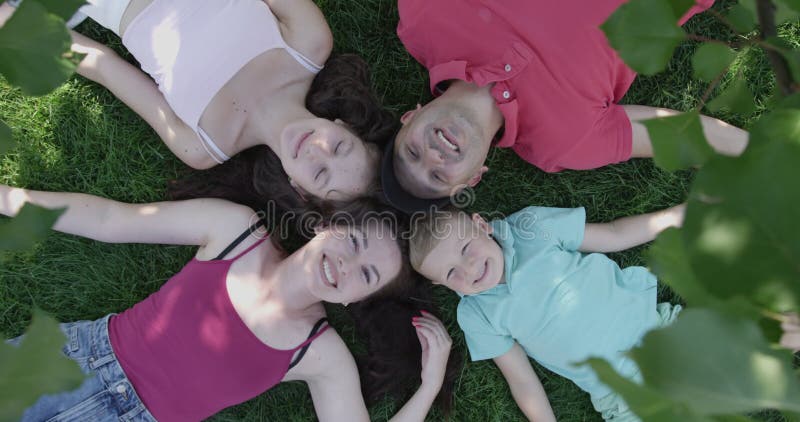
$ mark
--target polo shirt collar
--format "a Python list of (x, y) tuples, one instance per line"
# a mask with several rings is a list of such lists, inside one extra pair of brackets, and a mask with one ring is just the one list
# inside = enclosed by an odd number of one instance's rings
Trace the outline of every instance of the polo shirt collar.
[(438, 84), (444, 81), (456, 79), (471, 82), (471, 78), (468, 78), (466, 70), (468, 62), (459, 60), (442, 63), (434, 66), (429, 69), (430, 89), (435, 96), (441, 95), (437, 88)]

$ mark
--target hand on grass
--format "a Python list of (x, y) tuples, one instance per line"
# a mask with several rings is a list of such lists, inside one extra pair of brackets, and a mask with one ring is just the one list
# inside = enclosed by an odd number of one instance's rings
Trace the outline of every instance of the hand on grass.
[(444, 325), (435, 316), (422, 310), (423, 316), (413, 318), (412, 323), (415, 327), (422, 351), (422, 369), (421, 373), (422, 385), (435, 389), (436, 393), (440, 389), (444, 378), (452, 341)]

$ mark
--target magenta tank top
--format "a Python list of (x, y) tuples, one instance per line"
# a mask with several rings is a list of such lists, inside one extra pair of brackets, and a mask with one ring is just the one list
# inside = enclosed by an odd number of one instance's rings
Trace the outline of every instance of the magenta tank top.
[(245, 324), (235, 310), (226, 289), (226, 277), (233, 262), (262, 243), (262, 239), (232, 259), (207, 261), (192, 260), (156, 292), (126, 311), (110, 319), (109, 334), (112, 347), (125, 373), (145, 405), (158, 421), (195, 421), (207, 418), (225, 408), (248, 400), (278, 384), (288, 371), (291, 359), (295, 352), (311, 342), (327, 329), (327, 325), (294, 349), (280, 350), (269, 347), (256, 337)]

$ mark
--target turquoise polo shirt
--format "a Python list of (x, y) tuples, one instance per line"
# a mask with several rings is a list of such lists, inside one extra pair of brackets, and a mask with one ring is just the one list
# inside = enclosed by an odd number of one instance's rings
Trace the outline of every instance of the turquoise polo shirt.
[(599, 381), (590, 367), (573, 365), (590, 357), (600, 357), (608, 360), (617, 372), (626, 377), (641, 381), (635, 362), (622, 354), (638, 343), (647, 331), (662, 324), (662, 317), (656, 307), (656, 277), (643, 267), (630, 267), (623, 269), (603, 254), (584, 254), (577, 251), (583, 239), (585, 226), (585, 212), (583, 208), (568, 209), (529, 207), (504, 219), (492, 221), (493, 236), (503, 249), (505, 267), (503, 283), (477, 294), (462, 296), (457, 309), (458, 322), (464, 332), (472, 361), (498, 357), (509, 351), (516, 340), (529, 356), (551, 371), (569, 379), (592, 396), (593, 402), (610, 394), (611, 390)]

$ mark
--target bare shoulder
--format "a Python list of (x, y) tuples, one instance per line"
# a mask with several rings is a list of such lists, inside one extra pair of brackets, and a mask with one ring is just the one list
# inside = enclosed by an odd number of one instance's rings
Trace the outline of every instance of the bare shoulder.
[(286, 380), (302, 380), (309, 381), (313, 379), (330, 378), (354, 374), (357, 378), (357, 370), (353, 356), (342, 339), (333, 327), (329, 327), (326, 331), (312, 342), (306, 353), (298, 364), (287, 373)]
[(322, 12), (312, 0), (264, 0), (280, 23), (282, 34), (287, 44), (311, 60), (316, 64), (323, 65), (330, 55), (333, 45), (333, 38), (332, 33)]

